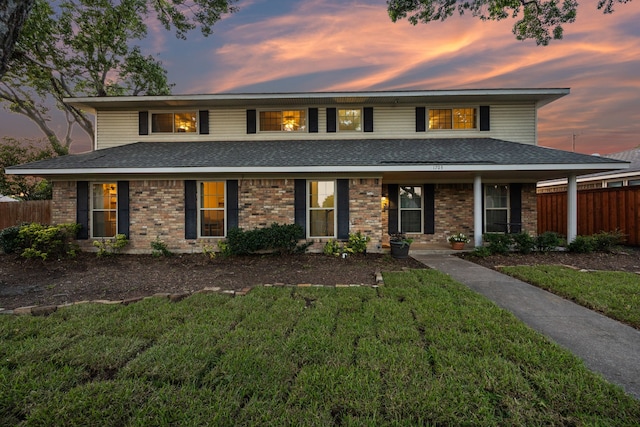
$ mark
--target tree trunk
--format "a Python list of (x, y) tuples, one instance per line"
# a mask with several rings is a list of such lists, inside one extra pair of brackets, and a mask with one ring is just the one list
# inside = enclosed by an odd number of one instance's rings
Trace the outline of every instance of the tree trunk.
[(0, 78), (4, 75), (16, 42), (20, 34), (21, 29), (35, 1), (36, 0), (3, 0), (0, 4)]

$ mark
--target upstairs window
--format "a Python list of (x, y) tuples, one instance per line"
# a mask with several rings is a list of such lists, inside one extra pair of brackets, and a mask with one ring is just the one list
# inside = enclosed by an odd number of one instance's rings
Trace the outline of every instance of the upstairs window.
[(197, 113), (195, 112), (180, 112), (158, 113), (151, 113), (151, 119), (152, 125), (151, 127), (152, 133), (193, 133), (197, 132)]
[(362, 118), (361, 109), (338, 109), (338, 131), (361, 131), (362, 129), (361, 123), (362, 123), (361, 116)]
[(451, 109), (429, 109), (429, 130), (452, 129), (476, 129), (477, 125), (476, 124), (476, 108), (455, 108)]
[(306, 112), (303, 110), (283, 110), (279, 111), (260, 111), (260, 132), (300, 132), (306, 130)]

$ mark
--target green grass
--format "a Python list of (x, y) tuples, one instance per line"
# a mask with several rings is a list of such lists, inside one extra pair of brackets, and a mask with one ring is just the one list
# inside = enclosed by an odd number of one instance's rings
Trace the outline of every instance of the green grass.
[(500, 268), (503, 272), (569, 299), (588, 308), (596, 310), (610, 317), (640, 329), (640, 275), (626, 272), (588, 271), (581, 271), (559, 266), (542, 265), (540, 266), (528, 266), (506, 267)]
[(640, 415), (640, 403), (586, 369), (578, 359), (516, 320), (513, 316), (434, 270), (386, 273), (384, 288), (257, 288), (244, 297), (202, 293), (174, 304), (158, 297), (127, 306), (82, 305), (61, 309), (47, 318), (0, 316), (0, 425), (65, 425), (137, 426), (160, 425), (356, 425), (360, 426), (467, 425), (636, 425)]

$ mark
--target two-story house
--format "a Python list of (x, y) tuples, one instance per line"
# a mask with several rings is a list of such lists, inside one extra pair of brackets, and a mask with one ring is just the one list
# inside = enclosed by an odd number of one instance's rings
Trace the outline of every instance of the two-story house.
[(344, 239), (358, 230), (371, 238), (370, 251), (379, 250), (389, 233), (403, 231), (420, 243), (445, 242), (447, 235), (461, 231), (473, 235), (476, 246), (481, 244), (483, 232), (536, 231), (536, 181), (565, 177), (574, 182), (576, 175), (624, 168), (623, 162), (537, 146), (537, 109), (570, 93), (568, 88), (362, 92), (183, 95), (161, 96), (81, 98), (66, 99), (72, 106), (96, 114), (95, 151), (65, 156), (8, 168), (8, 173), (44, 176), (53, 182), (53, 223), (76, 222), (82, 224), (79, 240), (102, 239), (122, 232), (129, 237), (132, 251), (150, 251), (150, 242), (160, 237), (173, 251), (196, 251), (223, 238), (231, 227), (251, 229), (276, 223), (298, 223), (318, 250), (329, 239)]

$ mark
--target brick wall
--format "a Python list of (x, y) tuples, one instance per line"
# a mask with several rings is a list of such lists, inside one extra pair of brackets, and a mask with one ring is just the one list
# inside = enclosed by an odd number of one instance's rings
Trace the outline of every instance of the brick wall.
[[(157, 238), (166, 243), (169, 249), (176, 252), (199, 252), (203, 245), (215, 246), (218, 239), (201, 239), (185, 240), (184, 235), (184, 180), (136, 180), (130, 182), (130, 243), (127, 252), (149, 252), (151, 242)], [(239, 181), (239, 226), (245, 229), (262, 228), (274, 223), (289, 224), (294, 223), (294, 179), (249, 179)], [(378, 178), (349, 179), (350, 217), (350, 233), (359, 231), (371, 238), (368, 250), (375, 253), (383, 243), (388, 243), (388, 212), (381, 209), (382, 180)], [(446, 243), (447, 236), (458, 231), (473, 235), (473, 184), (436, 184), (435, 189), (435, 235), (411, 235), (416, 243)], [(76, 183), (72, 181), (53, 181), (52, 223), (76, 222)], [(535, 233), (537, 221), (536, 205), (537, 201), (535, 184), (524, 184), (522, 192), (522, 221), (524, 230)], [(321, 251), (327, 239), (315, 239), (311, 250)], [(82, 249), (92, 249), (91, 240), (80, 242)]]
[(282, 224), (293, 224), (295, 219), (294, 200), (294, 179), (248, 179), (239, 181), (238, 205), (239, 209), (239, 226), (247, 230), (267, 227), (275, 222)]
[(52, 207), (52, 213), (51, 220), (52, 224), (71, 223), (75, 223), (77, 220), (77, 214), (76, 181), (53, 181), (52, 184), (53, 188)]
[(533, 236), (537, 235), (537, 219), (538, 215), (537, 208), (537, 193), (535, 184), (523, 184), (522, 189), (522, 230), (527, 232)]
[(151, 250), (150, 243), (157, 239), (163, 241), (171, 251), (190, 251), (195, 250), (196, 242), (192, 240), (185, 240), (184, 180), (139, 180), (130, 182), (130, 243), (127, 250), (133, 252), (147, 252)]

